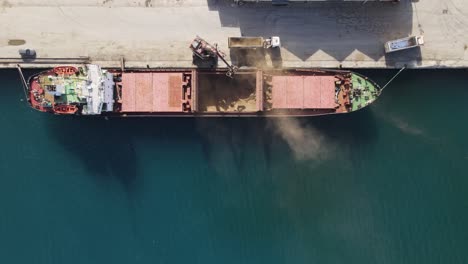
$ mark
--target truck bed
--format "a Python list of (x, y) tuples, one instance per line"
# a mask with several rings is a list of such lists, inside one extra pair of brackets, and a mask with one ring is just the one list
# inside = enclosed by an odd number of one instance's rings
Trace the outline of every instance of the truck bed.
[(230, 37), (228, 40), (228, 44), (229, 48), (256, 48), (263, 47), (264, 39), (261, 37)]
[(405, 49), (416, 47), (425, 43), (422, 37), (423, 36), (412, 36), (410, 37), (405, 38), (389, 41), (387, 42), (385, 46), (386, 53)]

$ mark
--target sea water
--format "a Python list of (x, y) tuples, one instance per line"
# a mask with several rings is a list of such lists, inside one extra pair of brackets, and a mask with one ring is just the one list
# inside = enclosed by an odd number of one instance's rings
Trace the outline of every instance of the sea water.
[[(1, 71), (0, 123), (0, 263), (81, 264), (178, 263), (231, 264), (328, 263), (393, 263), (397, 264), (468, 263), (467, 243), (468, 239), (468, 71), (405, 71), (392, 82), (373, 105), (355, 113), (335, 116), (278, 119), (248, 118), (109, 118), (82, 118), (58, 116), (37, 112), (26, 105), (20, 80), (16, 71)], [(383, 85), (397, 71), (360, 71)]]

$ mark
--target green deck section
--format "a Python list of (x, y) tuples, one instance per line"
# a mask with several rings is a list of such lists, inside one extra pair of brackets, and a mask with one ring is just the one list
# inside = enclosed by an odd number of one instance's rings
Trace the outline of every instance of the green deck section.
[(75, 89), (76, 85), (75, 82), (71, 82), (73, 83), (67, 83), (65, 86), (66, 95), (65, 93), (66, 100), (66, 103), (77, 103), (80, 101), (77, 94)]
[(352, 104), (351, 111), (355, 111), (360, 109), (370, 104), (377, 99), (380, 94), (380, 88), (373, 82), (368, 79), (357, 74), (353, 73), (352, 76), (352, 85), (353, 89), (351, 102)]

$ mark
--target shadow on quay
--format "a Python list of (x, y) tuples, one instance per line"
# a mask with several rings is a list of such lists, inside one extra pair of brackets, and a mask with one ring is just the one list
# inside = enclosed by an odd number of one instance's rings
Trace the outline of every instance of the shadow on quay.
[(417, 48), (413, 48), (396, 52), (390, 53), (385, 54), (385, 56), (386, 66), (394, 68), (399, 68), (406, 67), (413, 68), (421, 66), (422, 62), (422, 58), (421, 49), (420, 47), (415, 47)]
[(227, 0), (218, 1), (214, 0), (207, 0), (210, 9), (218, 12), (222, 27), (239, 27), (242, 36), (261, 36), (266, 37), (281, 36), (282, 47), (304, 61), (317, 52), (322, 51), (340, 62), (346, 59), (353, 51), (358, 50), (375, 61), (385, 56), (383, 45), (388, 40), (409, 36), (412, 31), (413, 21), (412, 1), (402, 1), (398, 3), (370, 2), (363, 4), (359, 2), (347, 2), (313, 3), (291, 4), (287, 6), (271, 6), (271, 4), (249, 3), (238, 6)]

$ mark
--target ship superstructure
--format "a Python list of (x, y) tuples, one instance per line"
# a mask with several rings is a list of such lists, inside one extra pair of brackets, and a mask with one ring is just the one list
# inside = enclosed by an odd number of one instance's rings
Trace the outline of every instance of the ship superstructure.
[(89, 64), (81, 67), (66, 66), (58, 67), (38, 75), (31, 79), (29, 83), (30, 87), (30, 95), (29, 99), (33, 107), (42, 111), (67, 114), (99, 115), (103, 112), (112, 112), (114, 109), (114, 95), (115, 87), (114, 76), (107, 71), (103, 70), (98, 66)]

